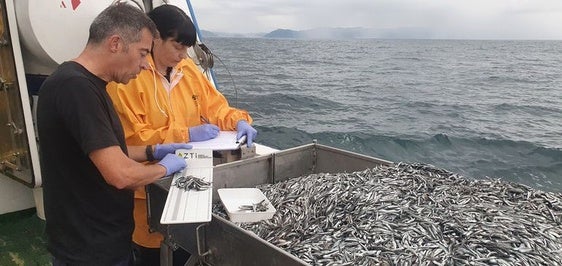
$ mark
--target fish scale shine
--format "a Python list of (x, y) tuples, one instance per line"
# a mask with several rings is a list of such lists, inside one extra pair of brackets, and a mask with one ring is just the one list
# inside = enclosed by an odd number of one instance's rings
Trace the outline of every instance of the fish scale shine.
[[(391, 166), (380, 166), (352, 173), (322, 173), (294, 178), (278, 183), (258, 186), (276, 208), (277, 212), (271, 220), (256, 223), (240, 224), (242, 228), (249, 230), (307, 262), (314, 265), (462, 265), (472, 263), (476, 265), (555, 265), (562, 261), (562, 194), (539, 191), (526, 186), (492, 179), (472, 180), (430, 165), (398, 163)], [(215, 212), (225, 216), (223, 212), (215, 208)]]

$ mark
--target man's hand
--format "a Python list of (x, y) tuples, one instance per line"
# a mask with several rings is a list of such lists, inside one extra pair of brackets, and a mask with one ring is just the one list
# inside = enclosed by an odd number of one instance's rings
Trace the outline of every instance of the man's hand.
[(178, 149), (191, 149), (192, 147), (191, 145), (183, 143), (172, 143), (168, 144), (156, 144), (153, 154), (155, 160), (160, 160), (162, 159), (168, 154), (176, 153), (174, 152)]
[(185, 159), (182, 158), (174, 154), (169, 153), (162, 159), (157, 163), (165, 168), (166, 168), (166, 176), (173, 174), (183, 169), (187, 166)]

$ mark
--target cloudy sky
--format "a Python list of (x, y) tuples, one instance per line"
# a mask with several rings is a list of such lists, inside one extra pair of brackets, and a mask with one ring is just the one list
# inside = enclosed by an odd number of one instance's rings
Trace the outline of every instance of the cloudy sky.
[(233, 33), (265, 33), (280, 28), (298, 30), (305, 30), (323, 27), (360, 27), (378, 29), (413, 28), (421, 28), (429, 32), (436, 38), (473, 39), (562, 39), (562, 0), (342, 0), (338, 1), (332, 0), (191, 0), (200, 28), (209, 31)]

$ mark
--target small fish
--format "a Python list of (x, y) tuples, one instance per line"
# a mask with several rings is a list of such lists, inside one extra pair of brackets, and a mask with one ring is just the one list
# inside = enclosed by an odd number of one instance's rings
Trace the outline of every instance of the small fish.
[[(425, 164), (410, 164), (401, 162), (390, 166), (380, 166), (351, 173), (321, 173), (293, 178), (273, 184), (265, 184), (258, 186), (278, 211), (271, 220), (238, 225), (267, 241), (281, 248), (312, 265), (559, 265), (562, 260), (562, 194), (541, 191), (522, 185), (489, 178), (478, 180), (465, 178), (457, 174)], [(226, 218), (224, 211), (217, 207), (212, 211)]]

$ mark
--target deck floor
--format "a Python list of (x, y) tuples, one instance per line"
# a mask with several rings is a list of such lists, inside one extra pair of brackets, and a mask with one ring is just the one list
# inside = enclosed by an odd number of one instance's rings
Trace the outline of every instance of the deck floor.
[(44, 266), (51, 265), (51, 258), (50, 254), (46, 249), (45, 222), (36, 215), (35, 208), (7, 214), (0, 215), (0, 265), (5, 266), (26, 266), (31, 265)]

